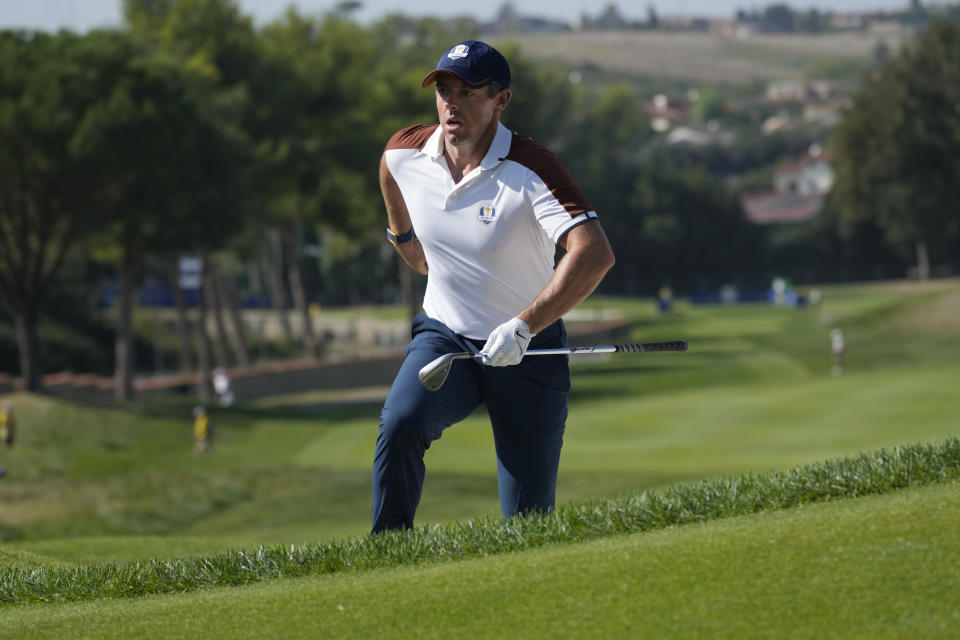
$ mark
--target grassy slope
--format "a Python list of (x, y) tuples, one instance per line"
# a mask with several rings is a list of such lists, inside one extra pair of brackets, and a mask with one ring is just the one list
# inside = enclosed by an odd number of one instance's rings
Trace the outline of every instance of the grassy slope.
[(955, 597), (960, 581), (955, 568), (960, 560), (960, 485), (953, 483), (852, 500), (846, 500), (574, 545), (562, 545), (475, 561), (449, 562), (363, 574), (279, 581), (254, 586), (129, 601), (103, 601), (61, 606), (35, 605), (0, 609), (0, 637), (206, 637), (411, 637), (505, 637), (897, 638), (950, 637), (960, 616)]
[[(411, 627), (424, 637), (517, 635), (535, 637), (949, 637), (960, 617), (956, 604), (960, 487), (953, 483), (891, 494), (490, 558), (352, 575), (292, 580), (185, 595), (55, 606), (33, 605), (0, 609), (0, 637), (68, 637), (409, 636)], [(778, 468), (891, 444), (955, 435), (959, 292), (956, 282), (937, 289), (891, 286), (828, 290), (827, 303), (817, 312), (752, 307), (680, 309), (667, 319), (649, 313), (649, 302), (616, 301), (640, 323), (632, 339), (687, 337), (696, 348), (682, 357), (608, 359), (578, 366), (561, 477), (561, 498), (570, 500), (714, 475)], [(29, 567), (209, 553), (255, 540), (300, 542), (363, 530), (368, 492), (368, 458), (377, 403), (321, 410), (283, 399), (216, 415), (226, 438), (212, 459), (193, 459), (180, 406), (152, 407), (137, 413), (81, 410), (19, 395), (14, 402), (39, 428), (1, 462), (26, 473), (0, 482), (0, 526), (30, 522), (28, 511), (44, 508), (49, 538), (0, 546), (0, 565)], [(496, 511), (489, 436), (481, 415), (446, 435), (428, 455), (429, 476), (421, 521), (443, 521)], [(841, 325), (848, 338), (849, 367), (844, 378), (829, 378), (828, 330)], [(98, 536), (106, 525), (121, 537), (62, 538), (79, 532)]]
[[(663, 394), (649, 400), (582, 402), (573, 413), (568, 427), (559, 492), (563, 501), (606, 495), (630, 489), (652, 488), (703, 477), (780, 468), (872, 448), (956, 434), (955, 395), (960, 368), (937, 368), (905, 376), (900, 372), (874, 372), (789, 386), (761, 383), (741, 386), (737, 395), (724, 388)], [(111, 507), (93, 502), (110, 495), (131, 512), (112, 512), (117, 535), (125, 527), (192, 536), (175, 547), (163, 537), (138, 537), (126, 542), (95, 537), (73, 545), (56, 539), (17, 543), (18, 548), (68, 560), (97, 561), (107, 557), (130, 559), (163, 553), (169, 555), (210, 551), (211, 547), (257, 541), (301, 542), (362, 533), (366, 530), (369, 474), (361, 457), (373, 435), (354, 423), (318, 429), (291, 460), (303, 468), (281, 469), (282, 460), (273, 460), (271, 470), (217, 469), (178, 469), (172, 460), (170, 472), (124, 473), (117, 477), (57, 486), (78, 499), (75, 526), (96, 529), (98, 514)], [(419, 521), (432, 522), (496, 513), (496, 492), (489, 432), (479, 416), (445, 436), (428, 455), (429, 474)], [(48, 508), (28, 502), (18, 507), (23, 510)], [(233, 440), (217, 456), (228, 457)], [(147, 491), (143, 500), (127, 492)], [(212, 486), (219, 489), (215, 496), (203, 493)], [(239, 435), (235, 446), (244, 446)]]
[(866, 65), (876, 46), (882, 39), (895, 46), (899, 38), (874, 34), (848, 33), (844, 34), (755, 36), (748, 39), (736, 39), (715, 34), (640, 32), (582, 32), (580, 33), (527, 35), (516, 43), (524, 54), (541, 61), (557, 60), (589, 70), (594, 68), (631, 75), (643, 75), (690, 81), (741, 82), (801, 77), (804, 71), (825, 59), (860, 60)]
[[(672, 316), (656, 317), (649, 301), (597, 300), (589, 304), (620, 307), (639, 322), (631, 340), (688, 337), (690, 353), (616, 357), (600, 362), (585, 359), (577, 366), (559, 487), (562, 502), (720, 475), (785, 467), (873, 448), (957, 434), (954, 398), (960, 367), (955, 361), (960, 331), (950, 323), (960, 306), (956, 281), (925, 288), (892, 285), (829, 289), (821, 310), (791, 310), (754, 306), (692, 309), (681, 304)], [(27, 538), (5, 548), (0, 563), (22, 565), (44, 558), (80, 562), (206, 553), (229, 546), (279, 542), (295, 543), (361, 534), (367, 529), (369, 466), (379, 406), (376, 402), (336, 408), (311, 406), (302, 396), (214, 414), (224, 438), (213, 457), (198, 460), (190, 454), (189, 406), (144, 407), (140, 412), (92, 411), (21, 395), (14, 400), (23, 424), (20, 447), (0, 455), (12, 472), (0, 485), (0, 529)], [(451, 430), (427, 453), (428, 475), (419, 522), (439, 522), (497, 513), (492, 443), (484, 416), (479, 415)], [(848, 376), (829, 377), (828, 331), (841, 325), (848, 340)]]

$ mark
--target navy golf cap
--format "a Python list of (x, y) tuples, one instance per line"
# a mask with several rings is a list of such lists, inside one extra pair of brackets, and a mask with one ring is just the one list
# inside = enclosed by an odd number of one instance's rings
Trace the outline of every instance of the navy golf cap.
[(423, 81), (422, 86), (426, 87), (433, 83), (439, 73), (448, 73), (456, 77), (470, 87), (479, 88), (495, 82), (503, 88), (509, 88), (511, 76), (510, 69), (506, 59), (495, 48), (481, 41), (468, 40), (456, 45), (442, 54), (435, 70), (431, 71)]

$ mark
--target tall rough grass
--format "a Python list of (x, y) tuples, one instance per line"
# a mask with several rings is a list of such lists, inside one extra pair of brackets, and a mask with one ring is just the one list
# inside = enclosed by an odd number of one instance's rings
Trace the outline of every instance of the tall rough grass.
[(453, 559), (473, 558), (539, 547), (548, 544), (576, 542), (770, 510), (790, 508), (802, 504), (873, 494), (960, 478), (960, 439), (952, 438), (942, 443), (917, 444), (804, 466), (786, 471), (707, 480), (662, 491), (626, 494), (613, 499), (566, 505), (548, 514), (537, 514), (505, 521), (483, 519), (311, 545), (233, 550), (211, 556), (70, 568), (0, 569), (0, 603), (60, 602), (112, 597), (124, 598), (245, 584), (276, 578), (361, 571)]

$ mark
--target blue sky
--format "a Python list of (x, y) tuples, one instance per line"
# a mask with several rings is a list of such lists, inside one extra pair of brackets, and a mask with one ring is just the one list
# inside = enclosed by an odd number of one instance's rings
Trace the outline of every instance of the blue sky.
[[(121, 0), (0, 0), (0, 28), (23, 28), (53, 30), (60, 28), (83, 30), (99, 26), (118, 25), (121, 19)], [(392, 12), (402, 12), (412, 15), (428, 15), (447, 16), (469, 14), (481, 19), (490, 19), (502, 3), (496, 0), (478, 11), (476, 2), (459, 2), (447, 0), (365, 0), (363, 9), (357, 14), (360, 20), (367, 21)], [(661, 15), (732, 15), (737, 8), (762, 7), (782, 0), (748, 1), (728, 0), (645, 0), (637, 2), (614, 2), (626, 17), (644, 18), (648, 4), (654, 6)], [(588, 0), (514, 0), (513, 5), (520, 13), (569, 20), (576, 18), (583, 12), (595, 13), (608, 2), (599, 3)], [(336, 5), (335, 0), (237, 0), (243, 11), (253, 15), (258, 22), (266, 22), (280, 15), (288, 5), (295, 4), (303, 13), (321, 13)], [(902, 8), (908, 4), (907, 0), (835, 0), (831, 2), (795, 1), (787, 0), (787, 4), (799, 9), (814, 7), (836, 11), (859, 11)]]

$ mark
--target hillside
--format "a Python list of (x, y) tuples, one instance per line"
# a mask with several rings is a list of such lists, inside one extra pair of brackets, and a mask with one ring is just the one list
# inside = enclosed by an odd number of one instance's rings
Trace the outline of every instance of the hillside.
[(865, 68), (875, 49), (882, 42), (893, 50), (901, 43), (898, 34), (857, 33), (757, 35), (742, 39), (717, 34), (684, 32), (673, 33), (636, 31), (616, 32), (588, 31), (556, 34), (529, 34), (517, 39), (516, 44), (524, 54), (535, 60), (559, 61), (588, 73), (592, 69), (628, 77), (647, 76), (681, 80), (738, 83), (753, 81), (798, 78), (815, 65), (829, 60), (860, 61)]

